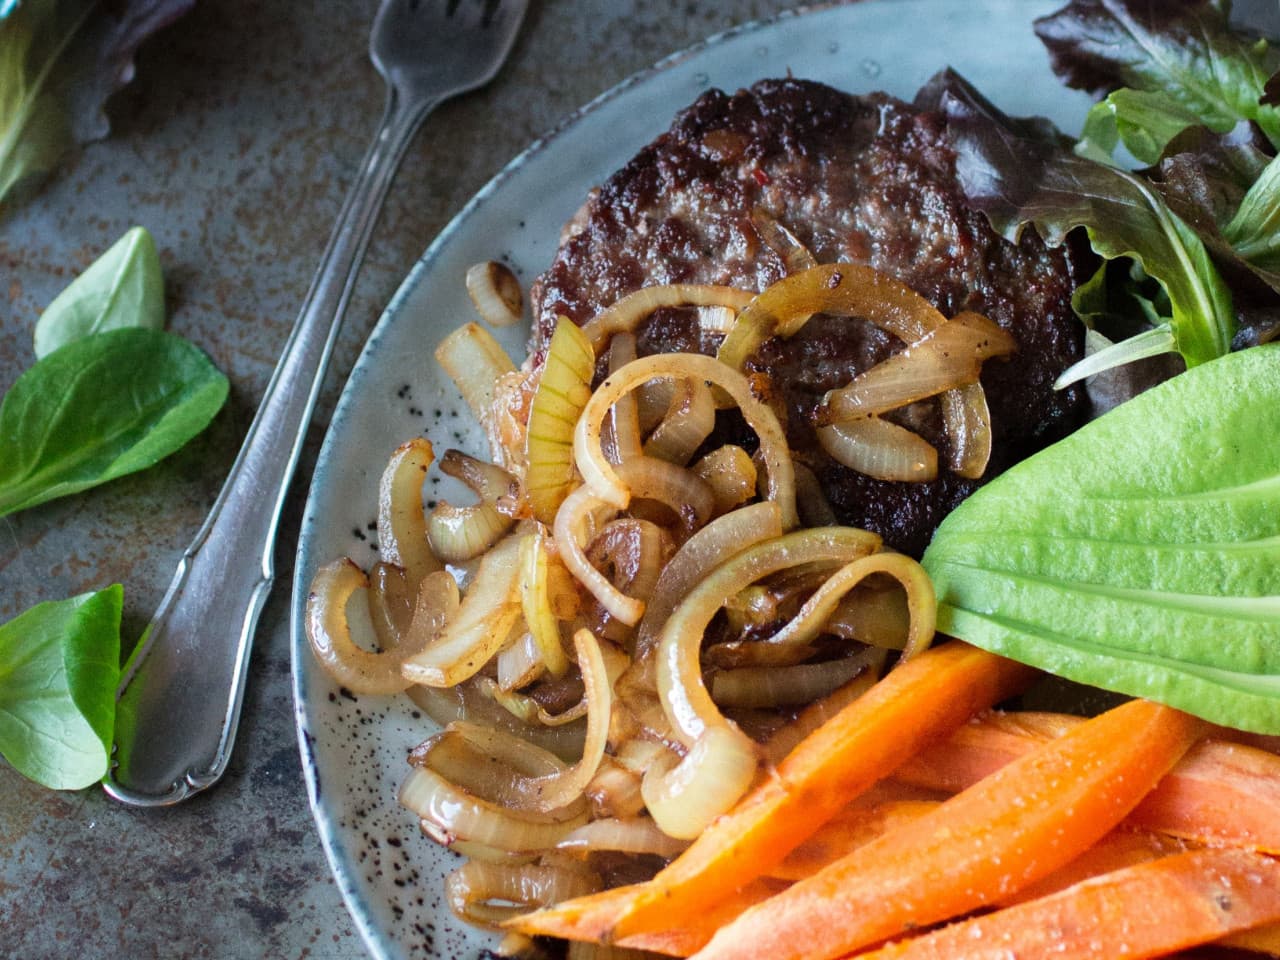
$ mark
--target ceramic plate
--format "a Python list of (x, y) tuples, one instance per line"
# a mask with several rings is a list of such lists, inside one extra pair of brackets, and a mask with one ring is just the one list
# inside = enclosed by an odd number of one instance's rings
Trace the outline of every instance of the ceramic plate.
[[(1059, 4), (1013, 0), (975, 4), (943, 0), (866, 0), (858, 4), (798, 12), (731, 31), (669, 59), (608, 92), (516, 159), (476, 196), (424, 254), (387, 308), (346, 384), (320, 455), (302, 528), (293, 601), (293, 642), (296, 715), (311, 804), (338, 885), (375, 958), (471, 957), (495, 940), (455, 922), (442, 900), (442, 876), (460, 861), (419, 835), (415, 819), (395, 803), (407, 751), (433, 732), (405, 698), (354, 697), (339, 690), (313, 661), (300, 625), (308, 585), (318, 565), (347, 554), (366, 567), (377, 559), (372, 531), (378, 478), (392, 449), (410, 436), (426, 434), (440, 451), (453, 445), (484, 456), (485, 447), (456, 391), (431, 358), (437, 341), (473, 312), (463, 286), (464, 271), (473, 262), (501, 258), (527, 284), (551, 262), (560, 229), (593, 187), (669, 125), (674, 114), (712, 86), (730, 90), (788, 72), (857, 93), (881, 89), (907, 99), (939, 68), (953, 65), (1008, 113), (1044, 115), (1073, 132), (1088, 105), (1084, 97), (1064, 91), (1053, 77), (1029, 21)], [(523, 358), (526, 329), (511, 329), (498, 335), (513, 358)]]

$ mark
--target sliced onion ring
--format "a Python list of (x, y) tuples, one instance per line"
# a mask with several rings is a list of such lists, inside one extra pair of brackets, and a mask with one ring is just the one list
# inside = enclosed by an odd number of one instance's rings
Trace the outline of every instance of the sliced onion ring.
[[(434, 640), (450, 613), (447, 590), (437, 590), (436, 577), (453, 583), (447, 572), (438, 572), (425, 578), (419, 594), (419, 629), (411, 628), (398, 647), (376, 653), (357, 644), (352, 636), (352, 625), (348, 619), (347, 608), (354, 595), (368, 589), (369, 582), (363, 571), (350, 559), (343, 558), (320, 568), (313, 578), (306, 605), (306, 630), (312, 650), (320, 663), (333, 678), (356, 694), (388, 694), (403, 691), (411, 682), (400, 674), (403, 662)], [(365, 642), (372, 641), (371, 629)]]
[(642, 320), (658, 309), (666, 307), (699, 306), (724, 306), (739, 310), (756, 295), (752, 292), (725, 286), (686, 284), (673, 284), (642, 288), (626, 296), (585, 324), (582, 329), (598, 354), (612, 335), (621, 332), (633, 332)]
[(434, 460), (434, 451), (430, 442), (423, 438), (415, 438), (401, 445), (393, 452), (380, 478), (378, 500), (377, 531), (380, 554), (384, 561), (404, 568), (414, 589), (428, 573), (442, 569), (442, 565), (432, 552), (427, 538), (427, 526), (422, 491), (427, 472)]
[(790, 529), (798, 523), (795, 504), (794, 474), (785, 435), (773, 410), (755, 397), (746, 378), (713, 358), (697, 354), (677, 353), (642, 357), (608, 377), (592, 395), (585, 407), (574, 431), (574, 453), (578, 468), (596, 495), (620, 509), (625, 509), (629, 502), (630, 493), (602, 452), (600, 437), (603, 421), (609, 409), (620, 397), (649, 380), (667, 377), (691, 377), (719, 387), (730, 395), (759, 439), (761, 452), (767, 465), (766, 481), (769, 498), (777, 502), (782, 512), (784, 527)]
[(491, 326), (500, 327), (512, 326), (521, 320), (523, 313), (523, 297), (519, 282), (509, 267), (494, 261), (486, 261), (472, 265), (466, 272), (465, 283), (468, 294), (481, 318)]
[(909, 482), (927, 482), (937, 477), (937, 449), (916, 433), (884, 419), (873, 417), (818, 427), (816, 433), (820, 446), (838, 463), (876, 479)]

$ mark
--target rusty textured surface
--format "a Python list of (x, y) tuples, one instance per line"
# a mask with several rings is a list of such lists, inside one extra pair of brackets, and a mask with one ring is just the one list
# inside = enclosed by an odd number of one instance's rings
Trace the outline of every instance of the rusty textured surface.
[[(381, 107), (382, 85), (364, 56), (373, 0), (228, 1), (202, 4), (142, 48), (135, 82), (111, 102), (112, 138), (76, 151), (58, 178), (0, 224), (0, 391), (33, 362), (30, 336), (37, 316), (68, 281), (135, 222), (150, 228), (162, 253), (171, 328), (198, 343), (231, 379), (232, 398), (211, 429), (167, 462), (99, 489), (0, 520), (0, 621), (35, 604), (122, 582), (126, 590), (125, 633), (136, 637), (210, 504), (244, 434)], [(136, 811), (117, 806), (98, 790), (56, 794), (27, 781), (0, 760), (0, 952), (5, 957), (347, 958), (366, 955), (332, 882), (310, 819), (299, 764), (290, 698), (287, 604), (294, 541), (308, 472), (326, 421), (363, 338), (417, 256), (466, 199), (512, 156), (580, 105), (635, 70), (718, 30), (793, 5), (769, 0), (605, 2), (535, 2), (512, 59), (491, 88), (437, 110), (412, 148), (381, 220), (335, 357), (284, 520), (276, 586), (260, 626), (240, 732), (229, 772), (219, 786), (172, 810)]]

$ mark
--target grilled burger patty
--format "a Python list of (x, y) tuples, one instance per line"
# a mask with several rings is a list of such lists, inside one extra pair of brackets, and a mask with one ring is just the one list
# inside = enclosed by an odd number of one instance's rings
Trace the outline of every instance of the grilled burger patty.
[[(679, 282), (726, 284), (759, 290), (787, 274), (781, 254), (766, 244), (751, 219), (759, 211), (790, 231), (821, 262), (860, 262), (901, 279), (950, 317), (963, 309), (981, 312), (1013, 334), (1019, 350), (1011, 359), (987, 361), (981, 377), (992, 413), (994, 448), (984, 480), (1071, 430), (1084, 416), (1082, 390), (1052, 391), (1054, 377), (1082, 355), (1083, 328), (1070, 309), (1073, 273), (1065, 250), (1048, 248), (1028, 229), (1017, 246), (995, 235), (982, 215), (966, 208), (955, 181), (955, 156), (947, 141), (944, 117), (881, 94), (854, 97), (817, 83), (790, 79), (764, 81), (733, 95), (710, 90), (676, 118), (674, 125), (595, 191), (571, 223), (550, 269), (535, 283), (532, 354), (539, 363), (558, 314), (580, 323), (641, 286)], [(929, 483), (875, 481), (831, 460), (817, 444), (810, 419), (822, 396), (904, 346), (865, 320), (818, 316), (793, 337), (766, 342), (750, 363), (756, 384), (786, 406), (788, 436), (797, 457), (813, 469), (841, 521), (875, 531), (894, 547), (919, 557), (941, 518), (982, 482), (957, 477), (945, 468), (947, 444), (935, 402), (916, 404), (898, 417), (939, 447), (939, 478)], [(637, 331), (640, 355), (674, 351), (715, 352), (720, 337), (702, 333), (694, 310), (661, 310)], [(733, 439), (738, 427), (725, 422), (717, 440)]]

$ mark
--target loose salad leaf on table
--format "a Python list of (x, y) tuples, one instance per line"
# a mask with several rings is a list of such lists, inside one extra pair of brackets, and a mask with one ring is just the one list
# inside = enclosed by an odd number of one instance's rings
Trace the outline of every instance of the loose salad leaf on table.
[(101, 591), (61, 601), (41, 603), (0, 627), (0, 753), (22, 774), (53, 789), (79, 789), (99, 781), (107, 772), (114, 729), (115, 693), (119, 678), (120, 630), (123, 590), (118, 584)]

